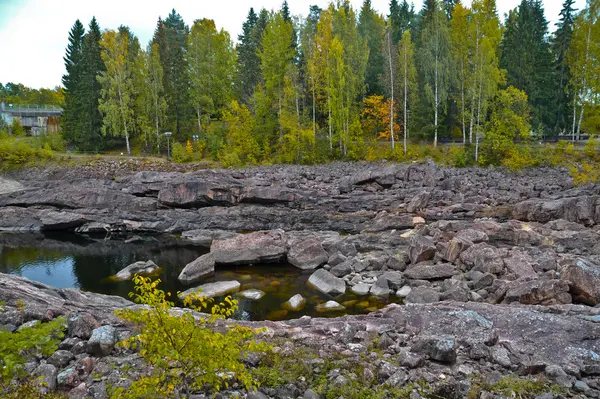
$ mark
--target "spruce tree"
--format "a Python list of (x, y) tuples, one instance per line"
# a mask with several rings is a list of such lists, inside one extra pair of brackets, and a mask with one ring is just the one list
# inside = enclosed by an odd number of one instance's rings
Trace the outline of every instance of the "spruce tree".
[(82, 57), (82, 79), (81, 90), (82, 112), (81, 129), (77, 134), (75, 142), (79, 148), (98, 151), (102, 148), (102, 117), (98, 109), (98, 103), (101, 96), (101, 86), (97, 79), (98, 75), (105, 71), (105, 66), (101, 56), (101, 49), (100, 42), (102, 37), (100, 28), (95, 17), (93, 17), (89, 25), (89, 29), (83, 40)]
[(519, 6), (509, 14), (501, 47), (501, 59), (500, 66), (507, 71), (507, 84), (515, 87), (526, 92), (529, 102), (533, 109), (532, 125), (540, 134), (540, 129), (547, 130), (555, 125), (554, 119), (555, 113), (552, 109), (553, 98), (556, 89), (552, 77), (552, 55), (550, 51), (550, 45), (547, 37), (548, 29), (541, 0), (522, 0)]
[(64, 58), (65, 66), (67, 73), (62, 77), (62, 81), (65, 91), (65, 103), (63, 113), (61, 119), (63, 134), (66, 140), (71, 142), (75, 142), (80, 128), (80, 124), (82, 108), (81, 95), (82, 68), (81, 64), (82, 60), (82, 51), (85, 29), (82, 23), (77, 19), (69, 34), (69, 41)]
[(370, 0), (364, 0), (359, 17), (358, 28), (358, 33), (367, 43), (369, 50), (369, 57), (367, 65), (366, 78), (366, 92), (367, 96), (382, 92), (381, 81), (384, 69), (383, 44), (383, 40), (385, 29), (385, 21), (373, 10)]
[(185, 127), (192, 127), (193, 120), (188, 93), (189, 83), (187, 61), (186, 57), (187, 39), (190, 30), (185, 24), (181, 16), (174, 9), (165, 20), (159, 19), (153, 40), (158, 45), (160, 57), (163, 68), (164, 89), (168, 107), (166, 127), (170, 129), (177, 135), (181, 135)]
[(567, 62), (567, 54), (571, 43), (576, 12), (577, 11), (573, 6), (575, 0), (565, 0), (560, 15), (560, 21), (556, 24), (557, 28), (552, 41), (552, 51), (554, 58), (554, 66), (555, 82), (557, 90), (554, 96), (554, 101), (553, 108), (556, 112), (555, 131), (564, 133), (569, 125), (572, 106), (573, 96), (568, 87), (571, 76), (570, 68)]
[(258, 21), (258, 17), (253, 8), (250, 8), (246, 21), (243, 23), (242, 32), (238, 37), (237, 53), (238, 57), (237, 61), (238, 69), (237, 83), (238, 87), (238, 94), (240, 102), (247, 105), (260, 78), (260, 60), (257, 53), (259, 43), (257, 35), (254, 34), (254, 30)]
[(400, 41), (404, 32), (413, 28), (415, 24), (415, 16), (414, 7), (407, 2), (407, 0), (403, 0), (400, 5), (397, 0), (391, 0), (390, 5), (390, 13), (388, 16), (388, 20), (392, 27), (392, 35), (393, 41), (396, 45)]

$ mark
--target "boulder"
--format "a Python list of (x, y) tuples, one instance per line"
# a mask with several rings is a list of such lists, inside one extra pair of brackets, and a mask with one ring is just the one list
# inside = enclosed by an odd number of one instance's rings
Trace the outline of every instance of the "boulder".
[(457, 233), (455, 237), (461, 239), (465, 240), (471, 243), (475, 244), (483, 242), (487, 242), (489, 238), (487, 234), (480, 230), (469, 228), (467, 229), (461, 230)]
[(183, 292), (179, 293), (179, 298), (183, 300), (185, 298), (190, 295), (197, 295), (201, 297), (211, 298), (225, 295), (230, 293), (239, 292), (241, 285), (238, 281), (232, 280), (234, 281), (221, 281), (210, 283), (205, 284), (198, 287), (189, 289)]
[(431, 288), (422, 286), (412, 288), (406, 297), (404, 302), (411, 303), (432, 303), (440, 301), (440, 294), (436, 291)]
[(246, 187), (242, 189), (238, 201), (248, 203), (269, 204), (286, 203), (293, 202), (296, 197), (293, 192), (278, 186), (272, 186), (268, 187)]
[(456, 362), (457, 356), (457, 347), (455, 338), (453, 336), (443, 335), (438, 336), (424, 336), (419, 339), (411, 349), (414, 353), (427, 355), (432, 360), (447, 364), (452, 364)]
[(233, 187), (227, 185), (215, 184), (211, 184), (207, 182), (195, 181), (188, 181), (184, 182), (166, 184), (158, 193), (158, 199), (161, 204), (172, 207), (181, 208), (194, 208), (218, 205), (224, 206), (236, 204), (238, 200), (236, 195), (240, 188), (239, 186)]
[(352, 260), (347, 260), (331, 268), (330, 272), (336, 276), (337, 277), (343, 277), (353, 272), (352, 264)]
[(199, 281), (205, 277), (210, 275), (214, 273), (215, 267), (215, 257), (213, 253), (209, 253), (201, 256), (192, 262), (186, 265), (179, 275), (178, 280), (182, 283), (188, 285)]
[(56, 350), (47, 360), (48, 363), (54, 365), (57, 369), (61, 369), (67, 366), (70, 362), (70, 361), (74, 359), (74, 355), (70, 352), (66, 350)]
[(0, 177), (0, 195), (5, 194), (7, 194), (15, 192), (24, 190), (25, 188), (22, 184), (16, 181)]
[(117, 273), (114, 277), (116, 280), (121, 281), (132, 280), (133, 276), (137, 274), (146, 276), (154, 273), (160, 269), (151, 259), (147, 261), (139, 261), (129, 265), (124, 268)]
[(524, 280), (520, 279), (510, 283), (503, 302), (508, 303), (517, 302), (528, 305), (544, 305), (567, 304), (571, 303), (571, 297), (568, 284), (564, 281), (558, 280)]
[(470, 270), (483, 272), (484, 273), (501, 274), (504, 270), (504, 263), (497, 248), (494, 247), (485, 243), (480, 243), (469, 247), (465, 251), (460, 254), (459, 258)]
[(41, 394), (46, 394), (55, 390), (57, 386), (57, 380), (58, 370), (54, 365), (50, 364), (40, 364), (33, 372), (34, 380)]
[(428, 204), (431, 197), (431, 192), (427, 191), (422, 191), (411, 199), (411, 200), (407, 207), (407, 212), (412, 213), (419, 210), (424, 209)]
[(515, 204), (512, 215), (514, 219), (525, 221), (530, 221), (544, 223), (558, 219), (563, 219), (568, 221), (590, 226), (600, 222), (600, 215), (596, 215), (595, 209), (598, 196), (578, 196), (574, 197), (569, 197), (552, 200), (538, 199), (531, 199)]
[(319, 269), (312, 274), (309, 278), (307, 284), (311, 287), (325, 294), (335, 296), (344, 294), (346, 290), (346, 284), (344, 280), (335, 276), (331, 273), (323, 269)]
[(449, 262), (453, 263), (459, 258), (460, 254), (468, 248), (473, 245), (473, 242), (461, 237), (454, 237), (449, 243), (443, 255), (443, 259)]
[(305, 298), (301, 295), (300, 294), (296, 294), (283, 304), (283, 307), (291, 311), (299, 311), (303, 309), (306, 303), (306, 302)]
[(406, 285), (402, 287), (396, 292), (396, 296), (399, 298), (405, 298), (411, 293), (412, 289), (410, 286)]
[(600, 304), (600, 266), (595, 264), (588, 260), (584, 259), (577, 259), (574, 263), (567, 266), (561, 271), (560, 279), (569, 283), (574, 301), (583, 303), (592, 306)]
[(313, 270), (326, 263), (329, 257), (327, 252), (324, 250), (320, 240), (313, 238), (312, 239), (302, 240), (298, 240), (290, 246), (287, 256), (288, 262), (297, 267), (304, 270)]
[(409, 256), (413, 264), (416, 264), (425, 261), (433, 259), (435, 255), (436, 251), (436, 246), (430, 238), (418, 235), (411, 239), (409, 251)]
[(287, 252), (286, 240), (285, 233), (281, 230), (269, 230), (267, 231), (261, 231), (240, 235), (232, 238), (221, 240), (215, 240), (212, 245), (211, 252), (214, 255), (216, 264), (231, 265), (239, 265), (265, 263), (279, 262), (283, 260)]
[(372, 285), (369, 291), (371, 295), (378, 297), (386, 297), (392, 294), (392, 290), (389, 288), (387, 280), (382, 276), (382, 277), (378, 278), (378, 279), (375, 284)]
[(455, 266), (451, 264), (447, 263), (437, 264), (433, 265), (429, 264), (418, 264), (410, 267), (403, 273), (406, 278), (417, 280), (431, 280), (444, 279), (452, 277), (457, 271)]
[(530, 255), (521, 250), (512, 250), (508, 258), (504, 258), (504, 263), (506, 267), (508, 273), (515, 274), (518, 278), (527, 277), (534, 277), (537, 275), (534, 269), (536, 262)]
[(87, 352), (93, 355), (98, 356), (108, 356), (112, 351), (117, 341), (117, 336), (115, 327), (108, 325), (104, 325), (93, 330), (90, 338), (87, 345)]

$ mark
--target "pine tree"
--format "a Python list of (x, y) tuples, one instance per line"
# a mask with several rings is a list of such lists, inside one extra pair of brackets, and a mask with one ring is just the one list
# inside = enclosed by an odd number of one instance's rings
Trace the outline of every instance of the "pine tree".
[(385, 86), (389, 99), (389, 118), (390, 126), (389, 126), (392, 151), (395, 151), (395, 135), (394, 131), (396, 99), (395, 96), (398, 77), (397, 76), (397, 56), (398, 56), (396, 47), (393, 43), (391, 26), (387, 26), (383, 48), (385, 55)]
[(443, 0), (443, 4), (444, 12), (445, 12), (448, 19), (451, 20), (454, 9), (457, 4), (460, 4), (460, 0)]
[(260, 60), (257, 53), (260, 40), (258, 36), (253, 33), (258, 21), (258, 17), (251, 7), (246, 20), (243, 24), (242, 32), (238, 37), (237, 53), (238, 57), (237, 61), (238, 69), (237, 86), (238, 84), (238, 95), (241, 103), (247, 105), (253, 93), (256, 86), (260, 80)]
[(367, 65), (366, 78), (366, 96), (382, 92), (381, 81), (384, 69), (383, 42), (385, 27), (385, 21), (373, 10), (370, 0), (364, 0), (359, 17), (358, 28), (359, 35), (367, 42), (369, 50), (369, 57)]
[(554, 56), (554, 72), (557, 89), (555, 94), (553, 107), (556, 111), (556, 119), (555, 130), (564, 133), (567, 129), (570, 122), (569, 118), (571, 111), (573, 97), (568, 87), (571, 77), (570, 67), (567, 62), (567, 54), (572, 40), (574, 23), (577, 10), (573, 6), (575, 0), (565, 0), (560, 15), (560, 21), (556, 24), (557, 28), (552, 41), (552, 52)]
[(301, 82), (303, 92), (309, 94), (311, 100), (310, 113), (310, 119), (312, 120), (313, 136), (316, 136), (317, 128), (317, 110), (316, 83), (314, 78), (314, 74), (310, 69), (315, 66), (310, 64), (312, 58), (315, 44), (315, 40), (317, 33), (317, 25), (319, 21), (322, 9), (317, 6), (311, 6), (309, 14), (303, 26), (301, 33), (299, 64), (299, 78)]
[(83, 42), (85, 30), (83, 24), (77, 19), (69, 34), (69, 41), (64, 58), (65, 66), (67, 73), (62, 77), (62, 81), (65, 91), (65, 103), (63, 113), (61, 120), (64, 137), (69, 141), (76, 142), (81, 126), (80, 124), (83, 105), (81, 100), (82, 64), (82, 58)]
[(388, 16), (389, 23), (391, 23), (392, 29), (392, 37), (394, 43), (398, 43), (401, 39), (405, 31), (412, 29), (414, 29), (416, 15), (414, 11), (414, 7), (404, 0), (400, 5), (397, 0), (391, 0), (390, 5), (390, 13)]
[(102, 116), (98, 109), (99, 100), (101, 96), (101, 86), (97, 79), (98, 75), (105, 71), (105, 66), (101, 56), (101, 49), (100, 42), (102, 38), (100, 28), (94, 16), (89, 25), (89, 29), (83, 40), (81, 67), (82, 65), (81, 100), (82, 104), (81, 123), (81, 129), (78, 133), (75, 143), (79, 148), (98, 150), (102, 147)]

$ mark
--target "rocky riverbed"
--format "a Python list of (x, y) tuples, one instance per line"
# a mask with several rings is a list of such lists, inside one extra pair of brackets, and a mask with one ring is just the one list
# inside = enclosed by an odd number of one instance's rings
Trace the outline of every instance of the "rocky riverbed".
[[(600, 185), (574, 187), (566, 170), (538, 169), (515, 174), (496, 169), (449, 169), (427, 163), (406, 165), (336, 163), (314, 167), (278, 166), (238, 170), (152, 171), (112, 163), (75, 170), (65, 167), (15, 173), (0, 179), (0, 231), (14, 234), (63, 230), (85, 235), (101, 235), (108, 239), (125, 235), (170, 234), (211, 251), (183, 268), (180, 277), (194, 292), (215, 269), (230, 265), (287, 262), (312, 274), (307, 282), (314, 290), (331, 297), (325, 307), (337, 308), (336, 297), (348, 291), (356, 295), (402, 298), (405, 305), (392, 305), (368, 315), (325, 319), (308, 317), (282, 322), (253, 322), (252, 326), (268, 326), (265, 339), (273, 339), (281, 356), (298, 357), (299, 348), (312, 348), (317, 354), (304, 360), (313, 373), (325, 372), (330, 385), (339, 388), (358, 380), (366, 387), (398, 387), (417, 382), (429, 386), (412, 392), (414, 399), (429, 394), (460, 399), (479, 389), (474, 397), (491, 398), (503, 394), (496, 389), (507, 375), (533, 376), (550, 382), (536, 394), (540, 397), (600, 397), (600, 235)], [(51, 386), (77, 397), (103, 397), (107, 385), (127, 384), (125, 364), (140, 365), (137, 355), (112, 346), (132, 330), (114, 317), (113, 309), (132, 305), (125, 300), (67, 289), (58, 290), (12, 276), (0, 275), (0, 301), (7, 302), (0, 323), (10, 330), (33, 320), (47, 320), (62, 314), (69, 316), (69, 336), (54, 359), (39, 359), (29, 365), (30, 370), (47, 378)], [(247, 396), (280, 398), (315, 397), (308, 376), (296, 376)], [(109, 339), (98, 352), (94, 332), (98, 327), (110, 330), (108, 334), (95, 334)], [(224, 397), (234, 397), (245, 394), (234, 390)], [(227, 289), (235, 291), (236, 281), (230, 281)], [(85, 334), (74, 334), (84, 323)], [(25, 309), (18, 310), (17, 301), (25, 302)]]

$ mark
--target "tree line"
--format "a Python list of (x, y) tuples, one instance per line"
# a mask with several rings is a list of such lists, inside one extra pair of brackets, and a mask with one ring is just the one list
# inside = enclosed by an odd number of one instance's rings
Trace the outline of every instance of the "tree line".
[(501, 23), (494, 0), (474, 0), (469, 8), (457, 0), (425, 0), (419, 13), (406, 1), (391, 0), (387, 16), (379, 15), (368, 0), (356, 12), (347, 0), (338, 0), (324, 9), (312, 5), (306, 17), (290, 15), (287, 1), (276, 11), (250, 9), (236, 43), (210, 19), (196, 19), (190, 28), (174, 9), (165, 19), (159, 18), (151, 41), (145, 48), (127, 26), (102, 31), (94, 17), (86, 30), (78, 19), (72, 27), (65, 56), (63, 135), (81, 150), (99, 150), (124, 140), (129, 153), (133, 145), (150, 152), (164, 151), (164, 132), (171, 131), (174, 139), (211, 156), (233, 165), (263, 161), (308, 162), (331, 157), (362, 158), (384, 140), (392, 150), (406, 154), (412, 142), (438, 143), (453, 140), (469, 146), (480, 139), (487, 145), (490, 162), (501, 158), (512, 142), (544, 136), (569, 135), (575, 138), (583, 132), (594, 133), (600, 131), (600, 0), (588, 0), (584, 10), (575, 10), (572, 0), (565, 0), (555, 32), (550, 35), (541, 0), (523, 0)]

